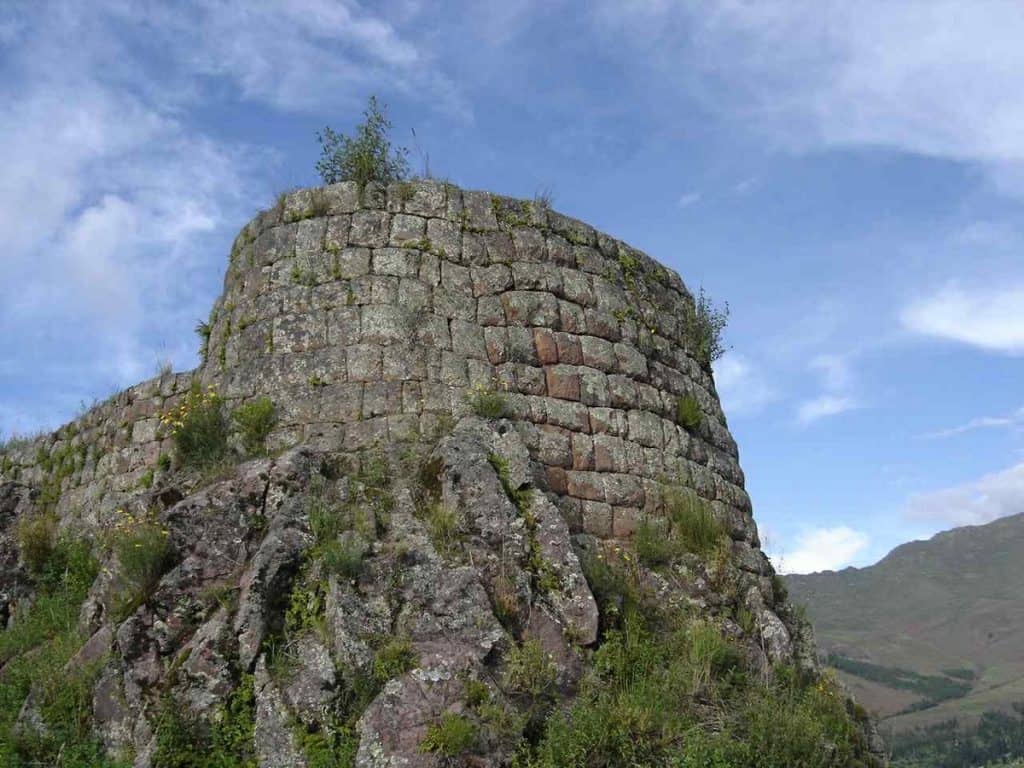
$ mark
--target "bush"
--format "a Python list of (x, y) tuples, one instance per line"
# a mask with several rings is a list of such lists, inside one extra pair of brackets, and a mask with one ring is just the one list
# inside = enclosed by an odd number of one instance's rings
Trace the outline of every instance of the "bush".
[(355, 181), (361, 188), (371, 182), (388, 183), (404, 179), (408, 174), (407, 148), (401, 147), (393, 148), (389, 136), (391, 125), (385, 114), (387, 108), (378, 104), (375, 96), (371, 96), (364, 112), (365, 121), (357, 126), (355, 137), (338, 134), (329, 127), (317, 135), (321, 148), (321, 155), (316, 164), (316, 169), (325, 183), (330, 184), (345, 181)]
[(728, 322), (729, 311), (728, 304), (723, 304), (721, 308), (715, 306), (702, 288), (692, 306), (687, 306), (683, 319), (683, 333), (690, 351), (703, 366), (709, 367), (727, 351), (722, 340), (722, 334)]
[(666, 510), (671, 526), (671, 534), (690, 552), (698, 554), (709, 554), (722, 543), (725, 537), (725, 531), (715, 516), (708, 501), (698, 496), (693, 491), (676, 488), (670, 488), (666, 494)]
[(195, 383), (179, 407), (161, 416), (161, 423), (170, 428), (180, 464), (208, 470), (223, 460), (227, 453), (228, 424), (224, 414), (223, 403), (211, 385), (204, 391)]
[(149, 600), (163, 575), (172, 564), (174, 551), (169, 539), (169, 533), (156, 518), (150, 515), (137, 516), (121, 511), (121, 519), (114, 525), (112, 547), (120, 567), (120, 573), (129, 590), (118, 612), (124, 616), (138, 605)]
[(638, 524), (633, 537), (633, 543), (636, 554), (640, 561), (649, 567), (656, 567), (669, 564), (681, 555), (681, 548), (679, 542), (669, 534), (668, 527), (663, 520), (642, 519)]
[(277, 423), (276, 407), (268, 397), (261, 397), (236, 409), (232, 416), (245, 450), (249, 455), (259, 455), (265, 453), (266, 447), (266, 439)]
[(468, 400), (471, 408), (476, 415), (488, 419), (500, 419), (508, 416), (508, 404), (505, 394), (483, 386), (478, 386), (471, 389), (468, 394)]
[(380, 683), (384, 683), (413, 669), (419, 662), (419, 658), (408, 638), (396, 638), (391, 640), (378, 650), (374, 657), (372, 668), (374, 678)]
[(351, 580), (357, 579), (363, 571), (363, 561), (368, 548), (366, 542), (357, 534), (351, 531), (344, 533), (336, 539), (325, 543), (319, 548), (319, 557), (327, 572), (336, 574), (346, 579)]
[(155, 748), (152, 758), (153, 768), (255, 768), (256, 758), (254, 747), (255, 721), (255, 704), (254, 681), (252, 675), (243, 675), (242, 679), (225, 704), (216, 714), (208, 728), (194, 718), (183, 715), (181, 707), (168, 698), (162, 704), (155, 721)]
[(556, 682), (557, 672), (552, 658), (536, 639), (527, 639), (522, 644), (509, 651), (505, 658), (505, 666), (504, 683), (511, 692), (535, 699), (545, 698), (552, 693)]
[(426, 511), (425, 516), (429, 536), (437, 552), (443, 556), (450, 557), (456, 553), (460, 544), (459, 518), (457, 513), (440, 502), (430, 504)]
[(690, 431), (697, 429), (701, 424), (703, 417), (703, 413), (697, 399), (691, 395), (686, 395), (678, 398), (676, 418), (678, 424)]
[(419, 746), (420, 752), (435, 753), (448, 758), (454, 758), (472, 749), (477, 741), (477, 726), (465, 716), (452, 713), (444, 713), (438, 722), (430, 725), (425, 737)]
[[(72, 676), (64, 672), (64, 665), (80, 648), (85, 639), (78, 626), (79, 608), (98, 572), (98, 563), (92, 555), (90, 543), (84, 540), (57, 539), (40, 571), (38, 591), (31, 605), (18, 611), (14, 622), (0, 633), (0, 765), (88, 765), (97, 768), (113, 768), (113, 764), (102, 761), (99, 747), (82, 727), (85, 701), (91, 706), (90, 668)], [(40, 708), (48, 733), (39, 738), (15, 731), (19, 712), (32, 685), (40, 685)]]
[(15, 536), (21, 558), (30, 572), (36, 575), (40, 574), (50, 560), (54, 549), (56, 530), (56, 519), (52, 514), (44, 513), (38, 513), (18, 521), (15, 531)]

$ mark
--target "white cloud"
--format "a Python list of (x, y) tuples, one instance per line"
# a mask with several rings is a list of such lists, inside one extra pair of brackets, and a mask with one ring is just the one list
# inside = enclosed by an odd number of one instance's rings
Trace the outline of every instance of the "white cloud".
[(991, 351), (1015, 354), (1024, 353), (1024, 286), (1020, 284), (968, 290), (950, 284), (930, 296), (911, 303), (901, 313), (900, 318), (904, 327), (915, 333), (958, 342)]
[(945, 438), (985, 429), (991, 429), (1010, 428), (1024, 425), (1024, 406), (1006, 415), (992, 417), (988, 416), (975, 418), (955, 427), (947, 428), (924, 434), (925, 438)]
[(800, 426), (806, 426), (824, 418), (838, 415), (860, 407), (862, 403), (851, 393), (853, 378), (848, 356), (836, 354), (821, 354), (812, 359), (808, 367), (821, 378), (822, 394), (802, 402), (797, 406), (796, 421)]
[(699, 202), (702, 198), (702, 194), (698, 191), (690, 191), (682, 194), (678, 201), (678, 206), (681, 208), (687, 208)]
[(131, 24), (142, 26), (172, 52), (185, 71), (225, 78), (235, 83), (244, 98), (261, 101), (284, 110), (322, 111), (335, 107), (360, 109), (366, 94), (382, 87), (396, 90), (468, 120), (471, 110), (451, 80), (442, 74), (429, 53), (382, 15), (355, 2), (332, 0), (294, 0), (284, 3), (267, 0), (240, 0), (212, 3), (189, 0), (173, 7), (157, 2), (118, 5), (117, 13)]
[(746, 357), (734, 352), (729, 352), (714, 363), (714, 374), (717, 391), (727, 416), (742, 416), (756, 413), (775, 398), (775, 393), (766, 379), (764, 372)]
[(811, 573), (826, 570), (837, 570), (851, 564), (854, 560), (868, 545), (870, 540), (867, 534), (853, 529), (847, 526), (820, 528), (803, 533), (798, 539), (795, 548), (792, 552), (773, 555), (777, 570), (783, 573)]
[(816, 398), (802, 402), (797, 409), (797, 421), (800, 425), (805, 426), (821, 419), (845, 413), (858, 407), (857, 401), (850, 397), (833, 395), (823, 395)]
[(985, 475), (974, 481), (944, 489), (912, 495), (906, 504), (905, 515), (910, 518), (945, 524), (961, 525), (985, 523), (1000, 517), (1024, 512), (1024, 462), (1004, 470)]
[[(19, 73), (0, 86), (0, 231), (5, 233), (5, 279), (0, 285), (0, 326), (20, 340), (0, 350), (0, 408), (7, 430), (30, 431), (69, 416), (76, 403), (153, 375), (157, 356), (170, 357), (180, 370), (194, 362), (195, 344), (190, 332), (196, 318), (206, 314), (224, 264), (225, 248), (235, 228), (270, 194), (242, 169), (264, 156), (207, 136), (185, 122), (178, 106), (153, 97), (153, 92), (136, 88), (132, 79), (149, 70), (155, 90), (162, 77), (130, 54), (90, 11), (63, 4), (23, 38), (25, 44), (8, 52), (10, 67)], [(161, 338), (174, 341), (158, 353)]]
[(906, 2), (825, 0), (813, 3), (796, 0), (722, 0), (711, 5), (680, 0), (606, 0), (598, 5), (598, 19), (609, 29), (622, 28), (670, 82), (686, 82), (688, 93), (700, 93), (710, 109), (744, 120), (778, 146), (801, 150), (843, 146), (889, 147), (912, 153), (975, 162), (991, 169), (994, 179), (1010, 189), (1024, 190), (1020, 165), (1024, 162), (1024, 94), (1019, 79), (1024, 67), (1024, 14), (1013, 0), (910, 0)]

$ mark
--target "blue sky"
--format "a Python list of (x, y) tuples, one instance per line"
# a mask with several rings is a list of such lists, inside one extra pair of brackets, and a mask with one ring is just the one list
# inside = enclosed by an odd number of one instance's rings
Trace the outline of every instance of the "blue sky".
[(0, 431), (9, 434), (55, 427), (92, 401), (154, 374), (162, 360), (186, 370), (196, 363), (194, 327), (219, 292), (230, 241), (249, 217), (289, 186), (314, 184), (318, 128), (352, 129), (370, 93), (388, 103), (396, 140), (413, 148), (413, 166), (465, 186), (527, 197), (550, 189), (556, 207), (642, 248), (731, 307), (730, 353), (717, 364), (717, 379), (767, 548), (785, 571), (868, 564), (902, 541), (1024, 510), (1024, 217), (1024, 9), (1019, 2), (864, 2), (612, 0), (430, 4), (413, 0), (362, 4), (340, 0), (180, 2), (92, 0), (88, 3), (7, 0), (0, 9), (0, 261)]

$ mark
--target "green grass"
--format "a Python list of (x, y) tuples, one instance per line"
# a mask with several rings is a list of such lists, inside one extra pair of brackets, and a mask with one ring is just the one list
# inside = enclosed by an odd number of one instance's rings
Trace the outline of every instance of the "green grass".
[(435, 753), (451, 760), (471, 750), (476, 744), (478, 732), (476, 724), (468, 718), (462, 715), (451, 713), (444, 713), (438, 722), (431, 724), (428, 728), (427, 734), (419, 746), (420, 752)]
[(122, 577), (126, 589), (115, 612), (122, 619), (152, 597), (164, 573), (173, 565), (174, 553), (167, 530), (158, 519), (149, 515), (137, 517), (125, 513), (114, 529), (111, 536), (111, 548), (119, 565), (118, 574)]
[(208, 724), (183, 714), (180, 706), (170, 699), (164, 701), (156, 721), (156, 745), (151, 764), (153, 768), (255, 768), (257, 763), (254, 746), (255, 720), (255, 704), (254, 681), (252, 675), (244, 675), (238, 685)]
[(204, 392), (195, 383), (179, 407), (163, 417), (164, 424), (171, 427), (178, 460), (183, 465), (203, 469), (208, 469), (222, 462), (228, 453), (228, 424), (221, 399), (211, 388)]
[[(78, 628), (79, 609), (99, 569), (88, 542), (83, 540), (58, 539), (38, 573), (36, 598), (30, 607), (18, 614), (10, 627), (0, 633), (0, 764), (14, 768), (55, 764), (57, 754), (63, 755), (61, 765), (77, 768), (112, 768), (115, 764), (102, 758), (89, 726), (91, 711), (91, 682), (97, 670), (94, 665), (68, 676), (61, 669), (86, 640)], [(14, 732), (14, 725), (21, 707), (33, 684), (38, 684), (39, 708), (49, 733), (42, 737)]]
[(691, 395), (687, 395), (677, 398), (677, 408), (676, 419), (677, 423), (690, 431), (696, 430), (702, 422), (703, 418), (703, 413), (699, 403), (695, 397)]
[(244, 449), (249, 455), (263, 455), (266, 451), (266, 439), (277, 424), (277, 416), (275, 404), (268, 397), (262, 397), (239, 407), (231, 415)]
[(698, 554), (709, 555), (727, 538), (723, 527), (714, 515), (709, 502), (689, 490), (673, 487), (666, 491), (666, 514), (670, 523), (672, 535), (677, 537), (688, 551)]
[(427, 527), (428, 534), (436, 551), (444, 557), (452, 557), (457, 554), (462, 538), (459, 528), (459, 514), (439, 501), (429, 505), (423, 513), (423, 517)]
[(498, 419), (507, 417), (509, 412), (507, 396), (503, 393), (487, 387), (475, 387), (468, 392), (468, 400), (470, 407), (477, 416), (487, 419)]
[(661, 518), (647, 518), (640, 521), (634, 534), (633, 543), (637, 556), (643, 564), (653, 568), (669, 565), (687, 553), (710, 556), (722, 545), (726, 538), (725, 531), (715, 516), (708, 502), (688, 489), (670, 487), (665, 490), (665, 516)]
[(409, 639), (404, 637), (398, 637), (390, 640), (375, 652), (372, 668), (374, 679), (382, 684), (415, 668), (420, 661)]
[(622, 629), (609, 632), (594, 657), (593, 672), (584, 680), (579, 696), (564, 712), (552, 714), (534, 748), (527, 749), (521, 764), (533, 768), (610, 768), (621, 766), (701, 766), (755, 766), (759, 768), (844, 768), (855, 765), (856, 756), (863, 748), (858, 731), (837, 688), (829, 680), (803, 681), (783, 667), (767, 685), (747, 675), (742, 666), (743, 654), (711, 624), (697, 620), (679, 620), (669, 624), (644, 619), (634, 612), (622, 623)]

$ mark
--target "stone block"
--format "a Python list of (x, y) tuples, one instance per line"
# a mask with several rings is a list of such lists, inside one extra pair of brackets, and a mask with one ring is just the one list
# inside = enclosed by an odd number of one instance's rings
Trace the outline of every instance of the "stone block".
[(512, 264), (512, 272), (514, 284), (516, 290), (533, 290), (548, 291), (545, 271), (542, 264), (516, 262)]
[(615, 408), (628, 409), (636, 408), (638, 397), (636, 383), (628, 377), (616, 374), (608, 376), (608, 390), (610, 405)]
[(533, 291), (512, 291), (502, 294), (501, 299), (505, 312), (506, 320), (509, 325), (524, 326), (541, 326), (557, 330), (559, 322), (559, 310), (557, 300), (550, 293)]
[(521, 262), (543, 263), (547, 257), (547, 250), (544, 237), (537, 229), (520, 227), (513, 230), (512, 237), (516, 258)]
[(615, 436), (626, 436), (628, 432), (628, 419), (625, 411), (611, 408), (599, 407), (590, 408), (591, 431), (595, 434), (603, 433)]
[(575, 304), (564, 300), (558, 300), (559, 321), (561, 330), (569, 333), (576, 334), (586, 333), (586, 323), (583, 309)]
[(323, 249), (333, 254), (340, 253), (348, 245), (348, 238), (351, 221), (351, 217), (345, 213), (341, 215), (329, 216), (326, 220), (326, 224), (323, 242)]
[(484, 341), (489, 362), (494, 365), (500, 365), (508, 361), (508, 339), (507, 330), (503, 327), (483, 327)]
[(372, 259), (372, 271), (378, 275), (389, 275), (399, 277), (416, 277), (419, 272), (419, 251), (413, 249), (389, 247), (374, 249)]
[(505, 317), (504, 308), (500, 299), (498, 296), (482, 296), (477, 301), (477, 322), (483, 326), (504, 326), (505, 322)]
[(611, 506), (605, 502), (583, 500), (580, 504), (582, 521), (582, 528), (585, 533), (604, 539), (609, 538), (612, 534), (613, 511)]
[(608, 473), (603, 475), (605, 486), (605, 500), (614, 505), (621, 505), (635, 507), (642, 507), (644, 503), (644, 497), (642, 484), (639, 478), (628, 474)]
[(556, 466), (564, 468), (572, 468), (573, 458), (571, 437), (573, 433), (565, 429), (549, 425), (539, 425), (532, 434), (534, 445), (530, 445), (538, 461), (548, 466)]
[(595, 469), (594, 464), (594, 443), (592, 438), (588, 434), (574, 432), (572, 435), (572, 456), (573, 460), (572, 467), (575, 470), (584, 470), (591, 471)]
[(560, 399), (578, 401), (580, 397), (580, 378), (576, 368), (571, 366), (554, 365), (545, 368), (547, 396)]
[(621, 339), (621, 333), (618, 320), (609, 312), (593, 308), (586, 308), (584, 312), (586, 329), (586, 333), (612, 341), (617, 341)]
[(618, 371), (631, 377), (645, 379), (648, 374), (647, 361), (644, 355), (631, 345), (617, 342), (614, 346), (614, 350)]
[(348, 346), (359, 342), (361, 338), (360, 308), (356, 306), (343, 306), (329, 311), (327, 318), (327, 343), (332, 346)]
[(580, 375), (580, 400), (587, 406), (606, 407), (610, 401), (608, 394), (608, 377), (598, 371), (592, 371), (585, 368)]
[(404, 342), (384, 347), (382, 357), (382, 378), (386, 381), (395, 381), (420, 380), (425, 379), (427, 374), (426, 363), (426, 351), (422, 346)]
[(535, 366), (540, 365), (535, 348), (532, 329), (521, 327), (512, 327), (507, 329), (509, 349), (509, 359), (514, 362)]
[(615, 372), (616, 362), (614, 347), (611, 343), (604, 339), (593, 336), (581, 336), (580, 341), (584, 365), (606, 372)]
[(516, 259), (511, 236), (505, 232), (487, 232), (482, 235), (486, 253), (486, 263), (493, 264), (511, 264)]
[(554, 334), (554, 339), (557, 349), (557, 358), (559, 362), (570, 365), (584, 365), (584, 360), (579, 336), (573, 334), (562, 332), (558, 332)]
[(499, 294), (511, 288), (513, 284), (512, 277), (512, 270), (506, 265), (500, 264), (472, 267), (471, 274), (473, 294), (478, 297), (482, 296)]
[(464, 191), (462, 195), (463, 208), (467, 225), (472, 228), (486, 230), (496, 230), (498, 225), (491, 201), (491, 196), (488, 192), (478, 191)]
[(547, 487), (548, 491), (561, 495), (565, 495), (568, 491), (566, 471), (560, 467), (549, 466), (545, 468)]
[(409, 313), (397, 306), (384, 304), (380, 305), (373, 304), (362, 307), (361, 322), (361, 335), (363, 343), (385, 345), (407, 342), (411, 335), (411, 327)]
[(351, 345), (346, 348), (347, 368), (348, 380), (366, 382), (379, 380), (382, 375), (382, 349), (377, 343)]
[(398, 286), (398, 305), (411, 312), (429, 311), (432, 305), (432, 290), (417, 279), (411, 278), (400, 278)]
[(391, 222), (390, 237), (390, 245), (400, 246), (425, 239), (426, 235), (426, 221), (423, 217), (401, 213), (393, 215)]
[(559, 357), (558, 350), (553, 333), (549, 329), (543, 328), (533, 328), (533, 337), (537, 358), (541, 365), (553, 365), (559, 361)]
[(452, 351), (465, 357), (486, 360), (488, 359), (488, 351), (484, 336), (483, 329), (475, 323), (457, 319), (453, 319), (450, 324)]
[(569, 470), (567, 474), (567, 482), (568, 494), (581, 499), (595, 501), (605, 501), (605, 487), (603, 475), (597, 472)]
[(628, 412), (629, 426), (629, 439), (645, 447), (658, 448), (662, 447), (663, 434), (661, 424), (661, 419), (657, 416), (646, 411), (632, 410)]
[(430, 242), (433, 250), (446, 258), (460, 262), (462, 253), (462, 231), (457, 223), (441, 219), (431, 219), (427, 221), (426, 236)]
[(362, 408), (362, 418), (366, 419), (378, 416), (399, 413), (402, 409), (402, 398), (401, 383), (396, 381), (390, 382), (374, 382), (366, 384), (363, 391)]
[(546, 423), (580, 432), (589, 432), (589, 414), (586, 406), (581, 403), (551, 398), (545, 398)]
[(386, 246), (390, 233), (390, 216), (385, 212), (377, 210), (360, 210), (352, 214), (349, 235), (349, 242), (353, 245), (376, 248)]
[(641, 510), (634, 507), (626, 507), (618, 506), (613, 509), (612, 535), (616, 538), (624, 539), (630, 537), (635, 533), (638, 523), (643, 517)]
[(543, 396), (546, 392), (546, 380), (543, 369), (525, 364), (514, 363), (516, 387), (520, 393), (537, 396)]
[(607, 434), (595, 434), (593, 440), (594, 470), (601, 472), (613, 472), (626, 470), (627, 465), (626, 453), (624, 441), (619, 437)]

